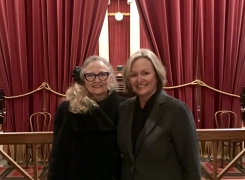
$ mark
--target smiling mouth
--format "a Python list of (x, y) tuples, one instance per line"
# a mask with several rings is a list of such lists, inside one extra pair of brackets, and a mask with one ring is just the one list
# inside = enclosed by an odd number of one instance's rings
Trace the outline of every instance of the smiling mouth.
[(101, 85), (95, 85), (91, 87), (95, 88), (101, 88), (103, 86)]
[(146, 84), (144, 85), (136, 85), (137, 88), (143, 88), (147, 86)]

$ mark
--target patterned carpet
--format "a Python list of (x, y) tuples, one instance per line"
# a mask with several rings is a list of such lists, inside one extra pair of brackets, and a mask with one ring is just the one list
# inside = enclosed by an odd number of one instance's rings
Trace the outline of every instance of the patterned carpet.
[[(15, 169), (11, 166), (6, 164), (2, 165), (0, 163), (0, 179), (3, 180), (24, 180), (25, 178)], [(242, 168), (239, 164), (237, 164), (226, 173), (224, 177), (221, 178), (224, 180), (240, 180), (244, 179), (245, 180), (245, 161)], [(210, 175), (208, 174), (212, 174), (213, 168), (212, 163), (212, 159), (202, 158), (201, 157), (202, 176), (202, 180), (210, 180)], [(38, 170), (38, 174), (39, 178), (45, 176), (43, 175), (47, 172), (47, 168), (46, 168), (41, 165), (40, 165)], [(33, 169), (31, 165), (30, 165), (28, 169), (25, 169), (28, 174), (30, 174), (33, 178)], [(218, 174), (221, 170), (222, 172), (222, 168), (218, 168)], [(228, 163), (229, 162), (224, 162), (224, 166), (226, 166)], [(217, 166), (220, 167), (220, 166), (219, 162)], [(24, 164), (23, 167), (25, 167)]]
[[(237, 164), (228, 171), (222, 178), (222, 179), (227, 180), (229, 179), (230, 180), (234, 179), (235, 180), (245, 179), (245, 164), (243, 161), (243, 167), (242, 167), (238, 164)], [(209, 174), (212, 174), (213, 170), (213, 164), (212, 159), (201, 159), (202, 175), (202, 180), (210, 180), (210, 178)], [(220, 168), (220, 162), (218, 162), (217, 167), (218, 167), (217, 172), (218, 173), (222, 171), (224, 169), (222, 168)], [(227, 161), (225, 162), (224, 163), (224, 167), (230, 162)]]
[[(15, 169), (11, 166), (7, 165), (3, 166), (0, 166), (0, 179), (3, 180), (18, 180), (16, 179), (22, 180), (27, 179)], [(39, 178), (43, 176), (47, 170), (47, 168), (42, 167), (44, 166), (39, 166), (38, 169), (38, 176)], [(25, 170), (29, 175), (33, 177), (34, 172), (32, 166), (30, 165), (27, 170), (26, 168)], [(22, 166), (25, 167), (25, 165)]]

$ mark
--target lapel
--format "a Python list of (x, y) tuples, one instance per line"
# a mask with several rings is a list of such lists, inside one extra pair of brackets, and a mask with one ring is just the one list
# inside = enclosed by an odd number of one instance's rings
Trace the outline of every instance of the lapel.
[(135, 156), (137, 156), (138, 151), (141, 144), (148, 134), (155, 126), (160, 119), (164, 111), (163, 111), (166, 97), (166, 93), (165, 91), (161, 91), (157, 96), (151, 113), (144, 126), (140, 133), (136, 142), (135, 152)]
[(124, 112), (125, 112), (123, 120), (124, 118), (125, 120), (125, 124), (124, 139), (128, 153), (129, 153), (129, 155), (134, 162), (135, 157), (134, 156), (132, 145), (132, 139), (131, 134), (133, 121), (133, 117), (135, 105), (135, 101), (136, 97), (133, 97), (131, 101), (128, 103)]

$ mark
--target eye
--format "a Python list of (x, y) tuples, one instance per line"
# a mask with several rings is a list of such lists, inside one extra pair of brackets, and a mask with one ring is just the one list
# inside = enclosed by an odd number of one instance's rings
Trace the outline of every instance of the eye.
[(130, 77), (136, 77), (136, 74), (130, 74)]
[(147, 72), (146, 70), (143, 74), (143, 75), (147, 75), (151, 73)]
[(104, 77), (108, 76), (108, 73), (106, 72), (101, 72), (100, 71), (99, 76)]
[(90, 78), (88, 77), (94, 77), (94, 73), (88, 73), (87, 72), (86, 77)]

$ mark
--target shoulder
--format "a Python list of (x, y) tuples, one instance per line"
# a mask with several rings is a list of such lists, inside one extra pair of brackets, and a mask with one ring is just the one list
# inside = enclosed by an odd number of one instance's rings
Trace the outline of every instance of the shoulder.
[(158, 94), (158, 95), (156, 99), (156, 102), (161, 103), (162, 103), (172, 106), (185, 106), (186, 104), (178, 99), (176, 99), (176, 98), (169, 95), (163, 90)]
[(128, 98), (121, 96), (119, 96), (117, 92), (115, 90), (113, 91), (109, 94), (109, 95), (107, 99), (107, 101), (111, 102), (115, 101), (119, 102), (117, 103), (120, 104), (126, 100)]
[(58, 132), (63, 131), (63, 128), (61, 127), (68, 127), (67, 123), (72, 124), (70, 123), (71, 115), (72, 115), (70, 111), (69, 110), (69, 102), (67, 101), (65, 101), (61, 103), (57, 109), (55, 114), (54, 123), (54, 135), (57, 135)]
[(127, 101), (127, 98), (122, 96), (118, 96), (118, 99), (120, 103), (123, 103), (126, 99)]
[[(163, 92), (161, 92), (159, 96), (158, 95), (156, 102), (157, 100), (159, 104), (162, 103), (164, 104), (164, 107), (168, 113), (172, 113), (176, 115), (173, 116), (183, 117), (182, 118), (186, 116), (186, 115), (190, 117), (191, 115), (192, 117), (192, 113), (186, 103), (180, 100), (168, 95), (164, 90)], [(164, 92), (166, 93), (163, 93)], [(177, 112), (179, 113), (176, 113)]]
[[(186, 103), (169, 95), (163, 90), (157, 95), (155, 103), (155, 105), (164, 108), (166, 112), (171, 113), (169, 114), (174, 113), (175, 115), (179, 115), (183, 113), (186, 114), (191, 114), (190, 110)], [(177, 112), (179, 113), (176, 113)]]
[(124, 107), (129, 105), (133, 105), (135, 103), (136, 97), (137, 96), (126, 99), (124, 102), (121, 103), (120, 107)]
[(57, 111), (61, 111), (68, 110), (70, 103), (69, 101), (62, 101), (64, 102), (60, 102), (62, 103), (58, 106)]
[(70, 103), (69, 101), (65, 101), (61, 102), (61, 103), (58, 107), (55, 114), (57, 118), (58, 116), (60, 118), (65, 116), (69, 113), (72, 113), (69, 111), (69, 107)]

